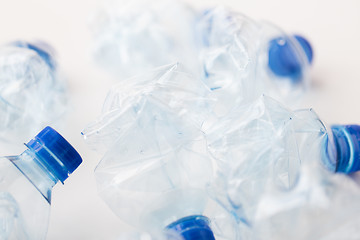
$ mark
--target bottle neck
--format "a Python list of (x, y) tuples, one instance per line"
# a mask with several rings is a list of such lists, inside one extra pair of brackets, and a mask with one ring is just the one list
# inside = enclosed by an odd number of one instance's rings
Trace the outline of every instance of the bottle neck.
[(15, 160), (10, 159), (13, 163), (28, 179), (39, 191), (44, 197), (50, 205), (51, 201), (51, 194), (53, 186), (60, 180), (53, 175), (52, 175), (36, 156), (35, 153), (29, 149), (25, 151)]
[(351, 173), (360, 170), (360, 126), (354, 125), (336, 125), (331, 127), (334, 138), (334, 141), (336, 146), (337, 156), (336, 172)]
[(166, 232), (167, 230), (169, 240), (178, 239), (173, 235), (180, 237), (185, 240), (215, 240), (214, 235), (210, 227), (210, 221), (207, 217), (200, 215), (193, 215), (186, 217), (182, 218), (172, 223), (166, 227)]

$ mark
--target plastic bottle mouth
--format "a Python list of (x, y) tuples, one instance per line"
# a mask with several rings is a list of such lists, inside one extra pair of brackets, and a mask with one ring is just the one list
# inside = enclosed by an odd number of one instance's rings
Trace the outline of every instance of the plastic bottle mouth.
[(58, 179), (63, 183), (73, 171), (82, 163), (82, 159), (76, 150), (56, 131), (50, 127), (46, 127), (37, 135), (25, 145), (37, 156), (37, 160), (50, 172)]
[(268, 59), (268, 65), (272, 72), (277, 76), (290, 78), (294, 83), (300, 82), (302, 75), (303, 65), (302, 60), (295, 45), (293, 45), (297, 43), (302, 50), (304, 55), (306, 55), (307, 60), (309, 64), (312, 62), (313, 57), (313, 53), (312, 48), (309, 42), (304, 38), (300, 36), (294, 35), (295, 43), (288, 37), (280, 37), (273, 39), (269, 42)]
[(337, 152), (336, 167), (336, 172), (350, 173), (360, 170), (360, 125), (335, 125), (331, 127), (334, 137)]
[(210, 220), (206, 217), (201, 215), (191, 215), (193, 216), (188, 216), (180, 219), (170, 224), (166, 227), (166, 231), (176, 233), (185, 240), (215, 240), (214, 234), (213, 233), (209, 225), (210, 224)]

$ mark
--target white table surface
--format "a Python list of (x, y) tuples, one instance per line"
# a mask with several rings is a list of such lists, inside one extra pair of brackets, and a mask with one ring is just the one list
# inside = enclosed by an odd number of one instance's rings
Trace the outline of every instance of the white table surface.
[[(77, 149), (83, 157), (84, 163), (66, 182), (64, 186), (60, 184), (54, 189), (50, 224), (48, 234), (48, 240), (65, 239), (70, 240), (88, 239), (115, 239), (121, 231), (128, 228), (114, 215), (97, 194), (93, 171), (101, 156), (88, 148), (81, 137), (80, 132), (85, 126), (99, 115), (107, 92), (114, 81), (106, 72), (95, 65), (91, 53), (92, 38), (89, 29), (89, 18), (101, 4), (101, 0), (64, 0), (60, 1), (50, 0), (0, 0), (0, 44), (19, 39), (42, 39), (49, 42), (57, 50), (61, 69), (68, 79), (72, 104), (62, 133)], [(214, 6), (221, 3), (258, 20), (262, 19), (269, 20), (289, 32), (300, 33), (309, 38), (315, 51), (313, 68), (311, 73), (314, 84), (312, 95), (316, 97), (307, 105), (314, 108), (322, 118), (329, 123), (360, 123), (360, 63), (360, 1), (354, 0), (335, 1), (323, 0), (301, 0), (296, 1), (280, 0), (255, 0), (251, 1), (239, 0), (199, 0), (195, 2), (187, 0), (189, 4), (197, 7)]]

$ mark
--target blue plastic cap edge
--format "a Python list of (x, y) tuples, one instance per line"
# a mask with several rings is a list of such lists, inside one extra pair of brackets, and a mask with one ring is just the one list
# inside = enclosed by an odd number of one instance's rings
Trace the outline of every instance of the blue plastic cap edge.
[(48, 65), (51, 69), (51, 70), (55, 70), (56, 66), (55, 60), (54, 59), (52, 55), (45, 50), (35, 44), (30, 43), (22, 41), (16, 41), (11, 44), (17, 47), (26, 48), (27, 48), (36, 52)]
[[(268, 65), (272, 72), (277, 75), (281, 77), (287, 77), (291, 79), (294, 83), (298, 82), (301, 78), (302, 74), (302, 66), (300, 61), (295, 50), (292, 46), (289, 39), (286, 37), (279, 37), (269, 41), (268, 58)], [(304, 52), (307, 57), (308, 62), (311, 63), (313, 58), (313, 53), (312, 48), (309, 42), (304, 38), (295, 34), (294, 37), (302, 48)]]
[(301, 46), (307, 57), (309, 63), (311, 64), (313, 60), (313, 50), (311, 45), (309, 41), (305, 38), (299, 35), (294, 35), (294, 37)]
[(82, 163), (82, 159), (78, 152), (71, 146), (71, 144), (56, 131), (52, 128), (48, 126), (42, 130), (42, 131), (26, 144), (25, 144), (30, 150), (34, 152), (40, 162), (55, 176), (63, 183), (73, 171)]
[(188, 216), (180, 219), (172, 223), (166, 227), (166, 229), (179, 234), (184, 240), (215, 240), (214, 234), (213, 233), (209, 225), (210, 224), (210, 220), (206, 217), (201, 215), (191, 215), (193, 216)]
[(335, 125), (331, 127), (334, 137), (338, 154), (337, 165), (336, 172), (340, 172), (347, 173), (355, 172), (360, 170), (360, 125)]

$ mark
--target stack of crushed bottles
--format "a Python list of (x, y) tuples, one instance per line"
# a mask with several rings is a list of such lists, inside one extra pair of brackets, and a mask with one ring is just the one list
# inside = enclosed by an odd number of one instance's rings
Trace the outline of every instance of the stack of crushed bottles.
[[(119, 83), (111, 89), (105, 101), (101, 116), (82, 131), (87, 144), (104, 154), (95, 171), (100, 195), (117, 216), (137, 229), (138, 234), (126, 235), (122, 239), (139, 239), (146, 234), (151, 239), (230, 239), (346, 239), (360, 236), (355, 230), (359, 223), (359, 210), (360, 188), (350, 175), (360, 169), (360, 125), (334, 125), (327, 127), (312, 109), (288, 110), (300, 105), (310, 85), (310, 67), (313, 57), (312, 46), (303, 36), (289, 35), (270, 23), (255, 21), (241, 14), (220, 7), (197, 11), (174, 1), (143, 1), (106, 9), (107, 17), (94, 28), (96, 60), (119, 79)], [(182, 16), (176, 21), (174, 16)]]
[(0, 240), (30, 240), (45, 239), (48, 225), (52, 192), (53, 188), (59, 181), (63, 183), (74, 170), (81, 164), (82, 160), (80, 156), (67, 140), (51, 127), (45, 125), (54, 125), (57, 119), (61, 119), (64, 114), (66, 106), (66, 92), (65, 83), (58, 73), (54, 49), (44, 42), (31, 42), (17, 41), (1, 47), (0, 52), (0, 149), (15, 149), (18, 142), (28, 139), (37, 132), (40, 132), (26, 144), (27, 149), (21, 154), (17, 156), (0, 157)]
[[(95, 170), (99, 194), (116, 215), (134, 228), (134, 232), (125, 232), (118, 239), (145, 240), (215, 240), (266, 239), (360, 239), (357, 229), (360, 225), (360, 186), (351, 176), (360, 169), (360, 125), (326, 125), (312, 109), (289, 110), (301, 105), (310, 85), (310, 68), (314, 54), (310, 43), (301, 35), (289, 35), (270, 23), (255, 21), (244, 15), (219, 7), (199, 11), (172, 0), (130, 2), (121, 8), (116, 5), (105, 10), (106, 18), (102, 17), (94, 26), (95, 54), (96, 61), (120, 80), (109, 92), (99, 118), (87, 126), (81, 133), (89, 147), (104, 154)], [(50, 127), (46, 127), (26, 144), (27, 149), (21, 155), (0, 158), (0, 239), (45, 239), (53, 186), (59, 181), (63, 183), (82, 162), (80, 155), (60, 134)], [(20, 41), (3, 47), (0, 52), (0, 141), (19, 141), (14, 136), (28, 137), (58, 119), (66, 110), (66, 87), (58, 73), (53, 50), (43, 43), (29, 43)]]

